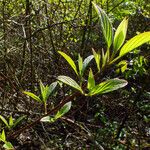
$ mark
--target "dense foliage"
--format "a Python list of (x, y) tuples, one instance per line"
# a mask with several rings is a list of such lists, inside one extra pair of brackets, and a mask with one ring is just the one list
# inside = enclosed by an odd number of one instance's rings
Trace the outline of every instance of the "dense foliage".
[(29, 149), (101, 149), (110, 149), (119, 150), (134, 149), (144, 150), (150, 147), (149, 139), (150, 137), (149, 119), (150, 109), (150, 60), (149, 62), (150, 54), (150, 3), (146, 0), (61, 0), (0, 0), (0, 7), (0, 86), (0, 149), (14, 149), (18, 150)]

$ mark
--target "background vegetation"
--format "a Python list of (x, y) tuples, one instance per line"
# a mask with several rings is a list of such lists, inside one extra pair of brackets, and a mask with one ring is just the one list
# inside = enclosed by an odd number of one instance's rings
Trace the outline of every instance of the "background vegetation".
[[(72, 100), (72, 108), (65, 116), (52, 123), (39, 122), (34, 121), (44, 114), (43, 105), (26, 96), (22, 91), (29, 91), (39, 95), (40, 88), (39, 85), (40, 79), (44, 85), (49, 85), (54, 82), (59, 75), (67, 75), (77, 80), (76, 75), (66, 61), (57, 51), (62, 51), (68, 55), (77, 63), (79, 52), (82, 58), (85, 58), (92, 54), (92, 47), (96, 52), (107, 47), (100, 26), (98, 17), (92, 5), (92, 0), (0, 0), (0, 83), (0, 115), (10, 121), (11, 115), (15, 119), (24, 116), (18, 124), (14, 126), (9, 122), (10, 126), (0, 119), (0, 126), (1, 134), (4, 128), (8, 139), (16, 149), (56, 149), (101, 149), (122, 150), (129, 149), (146, 150), (150, 145), (149, 141), (150, 131), (149, 124), (150, 102), (149, 104), (150, 96), (150, 60), (150, 47), (149, 42), (131, 52), (123, 58), (127, 60), (123, 65), (125, 67), (123, 72), (117, 65), (107, 69), (96, 78), (96, 82), (118, 77), (128, 80), (128, 85), (124, 88), (111, 93), (91, 97), (87, 97), (82, 95), (76, 95)], [(113, 25), (115, 30), (125, 16), (129, 18), (129, 22), (126, 40), (127, 40), (140, 33), (150, 31), (150, 3), (146, 0), (95, 0), (94, 2), (104, 10), (109, 17)], [(75, 90), (65, 85), (60, 83), (53, 95), (47, 99), (47, 106), (48, 112), (54, 108), (65, 98), (70, 96)], [(90, 65), (94, 74), (98, 71), (93, 59)], [(88, 78), (88, 70), (84, 75)], [(31, 122), (34, 124), (26, 125)], [(22, 128), (26, 126), (26, 130)]]

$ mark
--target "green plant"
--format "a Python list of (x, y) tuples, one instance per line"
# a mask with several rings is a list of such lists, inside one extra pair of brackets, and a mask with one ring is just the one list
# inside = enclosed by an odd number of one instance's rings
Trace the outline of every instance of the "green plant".
[[(124, 44), (126, 36), (128, 24), (128, 19), (126, 18), (125, 17), (116, 30), (115, 35), (114, 34), (113, 28), (111, 23), (108, 17), (104, 11), (97, 5), (94, 2), (93, 5), (100, 19), (100, 25), (103, 32), (107, 47), (107, 49), (105, 53), (103, 49), (101, 53), (99, 51), (98, 53), (94, 52), (94, 54), (98, 70), (100, 70), (100, 65), (99, 67), (100, 62), (102, 62), (101, 67), (102, 69), (108, 65), (110, 65), (114, 63), (120, 59), (125, 55), (132, 51), (143, 44), (146, 43), (150, 41), (150, 32), (147, 32), (141, 33), (135, 36), (129, 40)], [(109, 50), (111, 49), (111, 45), (113, 45), (113, 50)]]
[(12, 144), (6, 140), (6, 138), (5, 131), (3, 129), (2, 132), (0, 135), (0, 142), (1, 140), (4, 144), (3, 143), (3, 148), (5, 148), (7, 150), (14, 150), (14, 148)]
[(74, 61), (73, 61), (71, 57), (64, 53), (65, 52), (58, 51), (59, 54), (65, 58), (65, 59), (72, 68), (76, 74), (79, 78), (80, 82), (80, 85), (82, 85), (83, 80), (83, 76), (87, 67), (93, 58), (94, 58), (93, 55), (91, 55), (84, 59), (84, 62), (83, 59), (79, 53), (78, 56), (78, 67), (76, 66)]
[[(127, 82), (125, 80), (119, 79), (114, 79), (108, 80), (97, 85), (95, 85), (95, 81), (94, 76), (92, 70), (93, 69), (90, 69), (88, 79), (87, 86), (87, 90), (88, 88), (89, 93), (85, 93), (84, 90), (83, 88), (82, 90), (82, 82), (79, 84), (74, 80), (71, 78), (67, 76), (62, 75), (57, 77), (58, 80), (74, 88), (79, 91), (86, 96), (90, 96), (98, 94), (102, 94), (110, 92), (118, 89), (127, 85)], [(78, 60), (79, 72), (78, 74), (77, 68), (74, 62), (71, 58), (71, 57), (64, 53), (59, 51), (59, 52), (65, 59), (73, 69), (78, 76), (79, 74), (81, 78), (82, 76), (82, 80), (79, 81), (84, 81), (83, 80), (83, 75), (86, 68), (92, 59), (95, 58), (95, 59), (98, 65), (98, 62), (100, 59), (99, 55), (93, 50), (94, 56), (92, 55), (86, 58), (83, 63), (81, 56), (79, 54)], [(98, 67), (99, 69), (99, 66)]]
[(9, 130), (14, 128), (15, 127), (24, 119), (25, 119), (26, 116), (22, 116), (15, 120), (13, 119), (12, 114), (9, 118), (9, 121), (8, 121), (1, 115), (0, 114), (0, 118)]
[[(125, 55), (141, 45), (149, 41), (150, 41), (150, 32), (148, 32), (142, 33), (134, 37), (128, 41), (124, 44), (126, 36), (127, 29), (128, 23), (128, 19), (126, 18), (125, 17), (116, 30), (115, 35), (114, 34), (113, 28), (111, 23), (108, 17), (104, 11), (98, 6), (94, 3), (93, 4), (93, 5), (100, 19), (100, 23), (106, 43), (107, 47), (106, 53), (102, 48), (101, 54), (99, 51), (97, 53), (93, 48), (93, 55), (92, 55), (86, 58), (91, 58), (86, 61), (83, 62), (82, 58), (79, 53), (78, 62), (79, 73), (78, 71), (74, 61), (71, 58), (71, 57), (64, 53), (59, 51), (59, 54), (61, 54), (73, 69), (77, 76), (82, 77), (82, 80), (80, 77), (80, 84), (79, 84), (74, 80), (71, 78), (67, 76), (58, 76), (57, 79), (62, 82), (76, 89), (86, 96), (91, 96), (97, 94), (102, 94), (110, 92), (118, 89), (123, 87), (128, 84), (125, 80), (117, 79), (111, 79), (101, 83), (95, 86), (95, 82), (93, 73), (91, 68), (90, 70), (87, 84), (87, 88), (90, 92), (86, 94), (82, 88), (83, 75), (86, 67), (94, 57), (97, 66), (98, 72), (99, 73), (104, 70), (107, 66), (112, 64), (123, 57)], [(123, 61), (121, 61), (119, 65), (124, 65), (124, 69), (123, 67), (122, 69), (123, 72), (126, 68), (126, 63), (123, 59)], [(114, 51), (110, 50), (112, 43), (113, 45), (113, 50)], [(84, 63), (87, 62), (89, 63)]]
[[(84, 0), (61, 0), (52, 0), (38, 1), (22, 0), (14, 1), (2, 0), (0, 4), (2, 12), (0, 18), (2, 23), (0, 33), (1, 38), (0, 51), (0, 61), (2, 65), (0, 73), (0, 92), (2, 112), (6, 111), (18, 114), (17, 110), (21, 108), (26, 112), (27, 110), (34, 113), (28, 116), (31, 124), (26, 123), (23, 129), (18, 132), (10, 133), (14, 139), (15, 138), (14, 134), (18, 134), (33, 126), (38, 123), (41, 118), (47, 115), (50, 115), (52, 122), (56, 120), (55, 114), (69, 101), (75, 101), (73, 109), (78, 108), (71, 115), (79, 113), (79, 117), (76, 121), (86, 120), (93, 115), (95, 111), (101, 114), (100, 110), (107, 106), (99, 103), (107, 103), (107, 98), (114, 104), (122, 107), (120, 117), (124, 112), (124, 106), (128, 114), (126, 123), (123, 123), (129, 128), (132, 126), (131, 130), (135, 128), (137, 134), (138, 127), (134, 126), (135, 120), (140, 118), (139, 126), (141, 126), (142, 117), (141, 116), (135, 118), (132, 125), (129, 119), (133, 118), (130, 112), (132, 113), (132, 109), (128, 108), (128, 94), (131, 95), (132, 103), (134, 100), (134, 96), (138, 97), (138, 101), (140, 101), (141, 114), (148, 114), (142, 109), (148, 109), (147, 105), (143, 106), (143, 100), (141, 100), (137, 94), (130, 91), (131, 87), (124, 90), (119, 90), (115, 96), (115, 101), (113, 93), (106, 96), (106, 102), (105, 100), (105, 96), (99, 96), (93, 97), (96, 94), (104, 94), (120, 88), (126, 85), (128, 81), (117, 79), (112, 79), (111, 73), (115, 70), (114, 66), (120, 69), (120, 73), (129, 73), (126, 78), (131, 77), (139, 73), (141, 74), (145, 71), (144, 66), (144, 62), (140, 63), (139, 59), (130, 58), (133, 62), (129, 61), (129, 65), (133, 63), (132, 67), (127, 65), (128, 62), (126, 54), (122, 55), (121, 50), (127, 42), (126, 37), (128, 22), (128, 17), (124, 18), (122, 22), (115, 31), (112, 25), (111, 20), (115, 21), (114, 24), (117, 25), (119, 20), (125, 15), (131, 15), (134, 13), (142, 15), (147, 15), (149, 8), (148, 0), (143, 1), (137, 0), (109, 0), (93, 1), (99, 3), (101, 7), (100, 9), (95, 3), (95, 9), (98, 9), (97, 13), (100, 18), (100, 22), (103, 32), (106, 45), (103, 47), (103, 41), (97, 41), (102, 37), (98, 30), (97, 21), (97, 14), (92, 12), (92, 0), (88, 1)], [(49, 98), (45, 100), (42, 95), (31, 95), (35, 99), (34, 103), (39, 102), (39, 104), (43, 106), (45, 114), (37, 115), (38, 108), (37, 110), (26, 102), (18, 90), (26, 87), (27, 83), (31, 86), (27, 88), (33, 92), (35, 82), (40, 76), (42, 79), (45, 74), (45, 81), (50, 80), (52, 76), (59, 75), (57, 79), (65, 84), (61, 89), (58, 90), (59, 94), (55, 97), (55, 107), (48, 107)], [(61, 68), (61, 74), (58, 74), (60, 67), (64, 67), (58, 63), (59, 57), (57, 53), (58, 49), (69, 53), (65, 53), (71, 56), (70, 53), (75, 55), (78, 51), (78, 59), (73, 59), (75, 65), (71, 65), (75, 72), (76, 78), (73, 75), (63, 76), (65, 68)], [(142, 89), (140, 93), (144, 93), (144, 88), (148, 88), (147, 81), (148, 73), (144, 77), (140, 77), (138, 81), (130, 80), (130, 83), (137, 92), (137, 89)], [(148, 30), (149, 22), (148, 18), (144, 17), (145, 23), (139, 24), (134, 16), (133, 17), (134, 22), (131, 21), (131, 27), (136, 31), (142, 32)], [(90, 48), (94, 46), (93, 53), (89, 59), (91, 59), (89, 68), (84, 66), (85, 53), (87, 57)], [(107, 131), (101, 134), (102, 137), (107, 137), (111, 142), (111, 136), (107, 135)], [(143, 135), (138, 134), (139, 144), (142, 144)], [(140, 43), (142, 41), (134, 41), (129, 44), (132, 45)], [(135, 34), (129, 29), (129, 34), (128, 38)], [(118, 118), (117, 122), (120, 125), (123, 118)], [(138, 26), (141, 30), (134, 28), (134, 24), (138, 24)], [(105, 124), (113, 118), (111, 114)], [(99, 105), (99, 110), (92, 106)], [(103, 139), (98, 142), (108, 143)], [(71, 136), (69, 135), (65, 140), (67, 144), (72, 142), (67, 142), (67, 138)], [(66, 149), (63, 144), (61, 145), (62, 149)], [(108, 107), (104, 113), (110, 111)], [(135, 103), (135, 107), (136, 113), (138, 110)], [(86, 108), (82, 109), (81, 105), (86, 106)], [(110, 20), (106, 14), (110, 15), (111, 19)], [(55, 123), (57, 130), (60, 128)], [(143, 22), (139, 16), (137, 19)], [(105, 13), (102, 9), (106, 10), (108, 13)], [(146, 8), (147, 13), (143, 12)], [(128, 51), (131, 48), (127, 46)], [(80, 114), (84, 115), (82, 119)], [(89, 125), (85, 124), (87, 129)], [(147, 57), (148, 55), (144, 47)], [(117, 77), (117, 73), (113, 76)], [(125, 95), (127, 98), (121, 97)], [(76, 58), (76, 55), (71, 57)], [(113, 113), (116, 112), (113, 108)], [(110, 144), (110, 149), (113, 149)], [(73, 86), (74, 91), (71, 90)], [(91, 97), (84, 97), (83, 95)], [(130, 102), (129, 106), (133, 104)], [(147, 127), (146, 124), (143, 129)], [(148, 49), (147, 45), (144, 46)], [(62, 88), (66, 86), (68, 88)], [(65, 134), (66, 132), (61, 133)]]
[(44, 104), (44, 111), (46, 115), (47, 113), (47, 101), (49, 97), (50, 96), (51, 96), (53, 92), (57, 85), (57, 82), (54, 82), (49, 85), (51, 86), (46, 85), (45, 87), (44, 85), (40, 80), (40, 87), (41, 95), (39, 96), (36, 95), (31, 92), (24, 91), (23, 93), (31, 97), (35, 100), (39, 102)]
[[(26, 118), (26, 116), (22, 116), (18, 118), (15, 120), (13, 119), (12, 114), (9, 118), (9, 121), (7, 121), (1, 114), (0, 116), (0, 120), (2, 120), (2, 121), (6, 126), (9, 130), (11, 130), (17, 126), (21, 121), (24, 121), (22, 120)], [(12, 144), (6, 140), (5, 130), (3, 129), (1, 134), (0, 137), (0, 142), (1, 140), (4, 144), (3, 143), (3, 148), (5, 148), (7, 150), (13, 150), (14, 148)]]
[(72, 105), (71, 101), (67, 103), (61, 108), (59, 109), (61, 110), (57, 111), (57, 112), (53, 117), (49, 116), (44, 117), (40, 120), (43, 122), (54, 122), (58, 119), (62, 117), (64, 115), (71, 109), (71, 105)]

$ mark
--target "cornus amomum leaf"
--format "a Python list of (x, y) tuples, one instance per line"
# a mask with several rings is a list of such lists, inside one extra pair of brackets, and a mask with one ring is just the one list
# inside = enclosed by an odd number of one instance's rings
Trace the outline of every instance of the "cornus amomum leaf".
[(100, 71), (100, 62), (101, 58), (100, 51), (97, 52), (97, 54), (93, 48), (92, 50), (97, 67), (99, 73)]
[(84, 59), (84, 62), (81, 56), (80, 55), (79, 53), (78, 57), (78, 61), (79, 73), (81, 77), (83, 76), (86, 69), (89, 64), (94, 57), (95, 56), (91, 55)]
[(6, 140), (6, 137), (4, 129), (0, 135), (0, 141), (2, 141), (4, 143), (2, 147), (7, 150), (14, 150), (14, 148), (12, 144)]
[(54, 117), (47, 116), (45, 117), (44, 117), (39, 121), (44, 122), (54, 122), (55, 121)]
[(93, 88), (95, 85), (95, 81), (94, 76), (92, 70), (93, 69), (90, 69), (88, 79), (87, 89), (89, 90)]
[(117, 90), (127, 85), (128, 82), (126, 80), (115, 78), (116, 79), (111, 79), (103, 82), (97, 85), (91, 89), (88, 95), (89, 96), (95, 95), (98, 94), (103, 94), (111, 92), (115, 90)]
[(86, 58), (85, 58), (83, 62), (82, 74), (83, 76), (84, 72), (91, 61), (94, 57), (95, 56), (91, 55), (89, 56)]
[(41, 81), (40, 82), (40, 86), (42, 98), (43, 103), (44, 102), (46, 102), (48, 98), (52, 93), (56, 87), (57, 86), (57, 82), (54, 82), (49, 85), (51, 86), (46, 85), (45, 87)]
[(62, 117), (64, 115), (71, 109), (71, 105), (72, 105), (71, 101), (67, 103), (61, 107), (59, 111), (58, 111), (54, 117), (47, 116), (42, 118), (40, 121), (45, 122), (54, 122), (58, 119)]
[(14, 122), (12, 116), (10, 116), (9, 119), (9, 125), (11, 128), (14, 124)]
[(44, 85), (40, 80), (40, 85), (41, 95), (42, 97), (41, 98), (38, 96), (37, 96), (34, 94), (30, 92), (24, 91), (23, 93), (31, 97), (35, 100), (44, 104), (45, 115), (47, 112), (47, 101), (49, 97), (49, 95), (50, 97), (57, 85), (57, 82), (53, 82), (49, 87), (48, 85), (44, 86)]
[(51, 95), (55, 89), (57, 85), (57, 82), (52, 82), (54, 83), (51, 83), (49, 87), (48, 86), (49, 90), (47, 94), (48, 97), (51, 96)]
[(114, 52), (116, 52), (123, 44), (125, 40), (126, 36), (127, 29), (128, 25), (128, 19), (124, 18), (123, 20), (118, 27), (115, 33), (113, 46), (114, 48)]
[(127, 41), (121, 49), (120, 52), (119, 57), (123, 56), (131, 51), (145, 43), (149, 42), (150, 40), (150, 32), (146, 32), (142, 33), (138, 35), (137, 35), (129, 40), (130, 41)]
[(71, 57), (64, 53), (65, 52), (58, 51), (59, 54), (65, 58), (65, 59), (69, 64), (75, 72), (78, 76), (78, 74), (77, 69), (75, 64)]
[(2, 133), (0, 136), (0, 140), (4, 142), (6, 141), (6, 137), (4, 129), (3, 128)]
[(103, 33), (107, 44), (107, 46), (109, 49), (111, 45), (113, 40), (113, 30), (112, 25), (107, 15), (106, 14), (99, 6), (92, 2), (93, 5), (100, 19), (100, 23), (102, 30)]
[(5, 148), (7, 150), (14, 150), (14, 149), (13, 145), (9, 142), (5, 142), (5, 145), (4, 143), (3, 148)]
[(6, 119), (2, 116), (0, 114), (0, 118), (7, 127), (10, 128), (8, 123)]
[(125, 43), (121, 49), (118, 57), (117, 57), (113, 60), (110, 62), (108, 63), (111, 64), (112, 64), (123, 56), (135, 49), (140, 46), (150, 41), (150, 32), (143, 32), (145, 33), (140, 33), (140, 34), (135, 36)]
[(82, 77), (81, 73), (82, 75), (83, 65), (83, 60), (81, 56), (80, 55), (79, 53), (78, 55), (78, 65), (79, 69), (79, 73)]
[(31, 92), (23, 91), (23, 93), (31, 97), (35, 100), (39, 102), (43, 102), (42, 101), (39, 97), (32, 93)]
[(65, 114), (71, 109), (71, 105), (72, 105), (71, 101), (67, 103), (57, 112), (57, 113), (54, 118), (57, 119), (61, 117)]
[(81, 88), (77, 82), (71, 78), (67, 76), (58, 76), (57, 79), (62, 82), (78, 90), (82, 93), (83, 93), (83, 92)]

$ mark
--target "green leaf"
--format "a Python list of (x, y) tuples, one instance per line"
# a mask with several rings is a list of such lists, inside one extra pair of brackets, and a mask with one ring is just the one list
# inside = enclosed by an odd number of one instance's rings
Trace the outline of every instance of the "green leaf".
[(93, 48), (92, 50), (97, 67), (99, 73), (100, 71), (100, 62), (101, 56), (99, 51), (98, 50), (97, 54)]
[(138, 35), (137, 35), (129, 40), (129, 41), (125, 43), (125, 45), (121, 48), (120, 52), (119, 57), (121, 57), (133, 50), (138, 47), (145, 43), (146, 43), (150, 41), (150, 32), (146, 32), (142, 33)]
[(69, 111), (71, 107), (71, 103), (72, 105), (71, 101), (67, 103), (57, 112), (56, 116), (55, 114), (55, 119), (57, 119), (61, 117)]
[(52, 93), (56, 87), (57, 86), (57, 82), (53, 82), (50, 86), (46, 86), (44, 89), (42, 96), (43, 97), (43, 101), (46, 102), (48, 98)]
[(149, 42), (150, 40), (150, 32), (145, 32), (143, 33), (142, 33), (138, 35), (136, 35), (136, 36), (132, 38), (124, 44), (120, 51), (120, 52), (119, 56), (115, 58), (115, 59), (110, 62), (109, 63), (110, 66), (112, 64), (126, 54), (130, 52), (143, 44)]
[(41, 80), (40, 81), (40, 87), (42, 98), (44, 98), (44, 95), (45, 87)]
[(41, 100), (44, 102), (46, 102), (47, 101), (49, 88), (47, 84), (42, 94), (43, 99)]
[(109, 49), (111, 45), (113, 40), (113, 30), (112, 25), (106, 13), (97, 5), (93, 2), (92, 3), (100, 19), (100, 23), (102, 30), (103, 33), (107, 44), (107, 46)]
[(82, 89), (81, 88), (77, 83), (76, 81), (71, 78), (67, 76), (58, 76), (57, 79), (62, 82), (78, 90), (82, 93), (83, 93)]
[(26, 118), (26, 116), (22, 116), (20, 117), (16, 120), (15, 121), (13, 127), (16, 127), (22, 120)]
[(10, 128), (10, 127), (7, 121), (4, 117), (0, 115), (0, 118), (7, 127)]
[(115, 90), (119, 89), (127, 85), (127, 81), (125, 80), (120, 79), (116, 78), (115, 79), (111, 79), (101, 83), (97, 85), (93, 88), (91, 89), (88, 95), (90, 96), (98, 94), (102, 94), (114, 91)]
[(125, 17), (118, 27), (115, 33), (113, 46), (114, 48), (114, 53), (116, 53), (116, 52), (123, 44), (125, 40), (126, 36), (127, 29), (128, 25), (128, 19), (126, 18)]
[(81, 77), (82, 75), (83, 64), (83, 60), (81, 56), (80, 55), (79, 53), (78, 55), (78, 61), (79, 73)]
[(35, 100), (39, 102), (43, 102), (42, 101), (39, 97), (32, 93), (31, 92), (23, 91), (23, 93), (31, 97)]
[(4, 143), (3, 148), (5, 148), (7, 150), (14, 150), (14, 149), (13, 145), (9, 142), (5, 142), (5, 145)]
[(6, 137), (5, 132), (3, 129), (2, 132), (1, 137), (0, 137), (3, 142), (7, 141), (6, 140)]
[(44, 117), (39, 121), (44, 122), (55, 122), (56, 119), (52, 117), (48, 116)]
[(47, 97), (48, 97), (52, 94), (55, 89), (57, 85), (57, 82), (53, 82), (53, 84), (52, 82), (48, 88), (48, 90)]
[(82, 74), (83, 76), (84, 72), (91, 61), (94, 57), (95, 56), (92, 55), (88, 56), (88, 57), (84, 59), (83, 64)]
[(64, 53), (65, 52), (58, 51), (59, 54), (65, 58), (65, 59), (69, 64), (75, 72), (78, 76), (78, 74), (77, 69), (75, 64), (71, 57)]
[(109, 55), (110, 53), (108, 48), (105, 54), (103, 48), (102, 50), (102, 68), (104, 68), (109, 60)]
[(13, 121), (12, 114), (9, 119), (9, 126), (12, 127), (14, 123)]
[(95, 81), (92, 70), (91, 68), (89, 72), (88, 81), (87, 87), (90, 91), (95, 85)]
[(6, 142), (2, 140), (4, 139), (1, 138), (1, 134), (0, 136), (0, 142), (3, 141), (1, 142)]
[(43, 97), (42, 101), (45, 102), (46, 102), (48, 97), (47, 98), (48, 93), (48, 89), (49, 89), (48, 85), (46, 85), (45, 89), (44, 89), (42, 97)]

